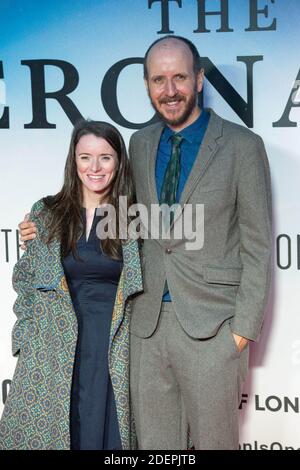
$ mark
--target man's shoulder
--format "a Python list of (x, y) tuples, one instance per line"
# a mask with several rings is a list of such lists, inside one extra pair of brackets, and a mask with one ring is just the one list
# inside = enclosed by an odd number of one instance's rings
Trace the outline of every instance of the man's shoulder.
[(238, 137), (244, 140), (244, 139), (249, 140), (255, 140), (260, 139), (260, 136), (250, 129), (244, 126), (234, 122), (226, 120), (224, 120), (224, 132), (228, 133), (229, 134), (233, 134)]
[(215, 120), (219, 121), (222, 127), (222, 133), (224, 137), (233, 138), (233, 137), (244, 142), (248, 140), (249, 141), (256, 141), (262, 138), (257, 134), (245, 126), (223, 118), (217, 114), (212, 110), (212, 114)]
[(151, 139), (152, 136), (161, 129), (162, 129), (162, 125), (163, 126), (161, 122), (156, 122), (156, 123), (146, 126), (136, 131), (132, 134), (130, 139), (131, 143), (136, 141), (148, 139)]

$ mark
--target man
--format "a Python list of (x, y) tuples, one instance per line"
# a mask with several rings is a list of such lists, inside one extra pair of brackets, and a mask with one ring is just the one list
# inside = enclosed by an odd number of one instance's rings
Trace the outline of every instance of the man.
[[(202, 90), (204, 74), (196, 48), (189, 40), (176, 36), (166, 36), (153, 43), (146, 53), (144, 65), (145, 83), (153, 106), (161, 118), (161, 122), (134, 133), (130, 142), (130, 153), (138, 202), (145, 205), (150, 213), (152, 204), (180, 204), (183, 216), (189, 204), (195, 216), (198, 204), (204, 205), (204, 228), (204, 242), (201, 248), (187, 250), (186, 238), (152, 239), (150, 235), (143, 243), (142, 254), (144, 277), (144, 293), (134, 300), (131, 324), (131, 390), (139, 449), (186, 449), (188, 434), (196, 449), (238, 449), (238, 410), (242, 384), (246, 376), (248, 365), (248, 342), (259, 338), (270, 281), (271, 247), (271, 196), (268, 161), (261, 138), (245, 128), (222, 119), (211, 110), (200, 109), (198, 105), (198, 93)], [(175, 216), (168, 221), (171, 235), (177, 222)]]

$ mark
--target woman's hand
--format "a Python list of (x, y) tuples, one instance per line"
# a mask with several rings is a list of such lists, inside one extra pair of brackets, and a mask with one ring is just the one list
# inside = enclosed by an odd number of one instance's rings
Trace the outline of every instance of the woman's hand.
[(26, 242), (35, 238), (36, 238), (36, 233), (37, 231), (35, 223), (29, 221), (29, 214), (26, 214), (23, 221), (17, 225), (19, 229), (20, 235), (20, 239), (22, 243), (20, 246), (24, 251), (26, 248)]

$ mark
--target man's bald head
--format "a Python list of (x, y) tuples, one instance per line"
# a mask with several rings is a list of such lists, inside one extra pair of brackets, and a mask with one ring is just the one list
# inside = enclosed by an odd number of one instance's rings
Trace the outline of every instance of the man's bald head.
[(164, 48), (173, 47), (177, 45), (182, 48), (186, 48), (187, 54), (191, 54), (193, 62), (193, 68), (196, 77), (201, 69), (201, 61), (199, 53), (197, 49), (193, 43), (189, 40), (183, 37), (174, 35), (169, 35), (158, 39), (152, 43), (146, 52), (144, 59), (144, 79), (147, 80), (148, 78), (148, 72), (147, 63), (149, 56), (157, 47)]

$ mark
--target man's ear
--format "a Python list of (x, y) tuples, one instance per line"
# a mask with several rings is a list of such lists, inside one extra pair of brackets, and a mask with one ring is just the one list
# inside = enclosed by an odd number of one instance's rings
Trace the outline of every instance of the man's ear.
[(149, 88), (148, 81), (145, 77), (144, 79), (144, 83), (147, 91), (149, 94)]
[(197, 90), (199, 94), (202, 91), (204, 79), (204, 70), (202, 67), (198, 73), (197, 78)]

